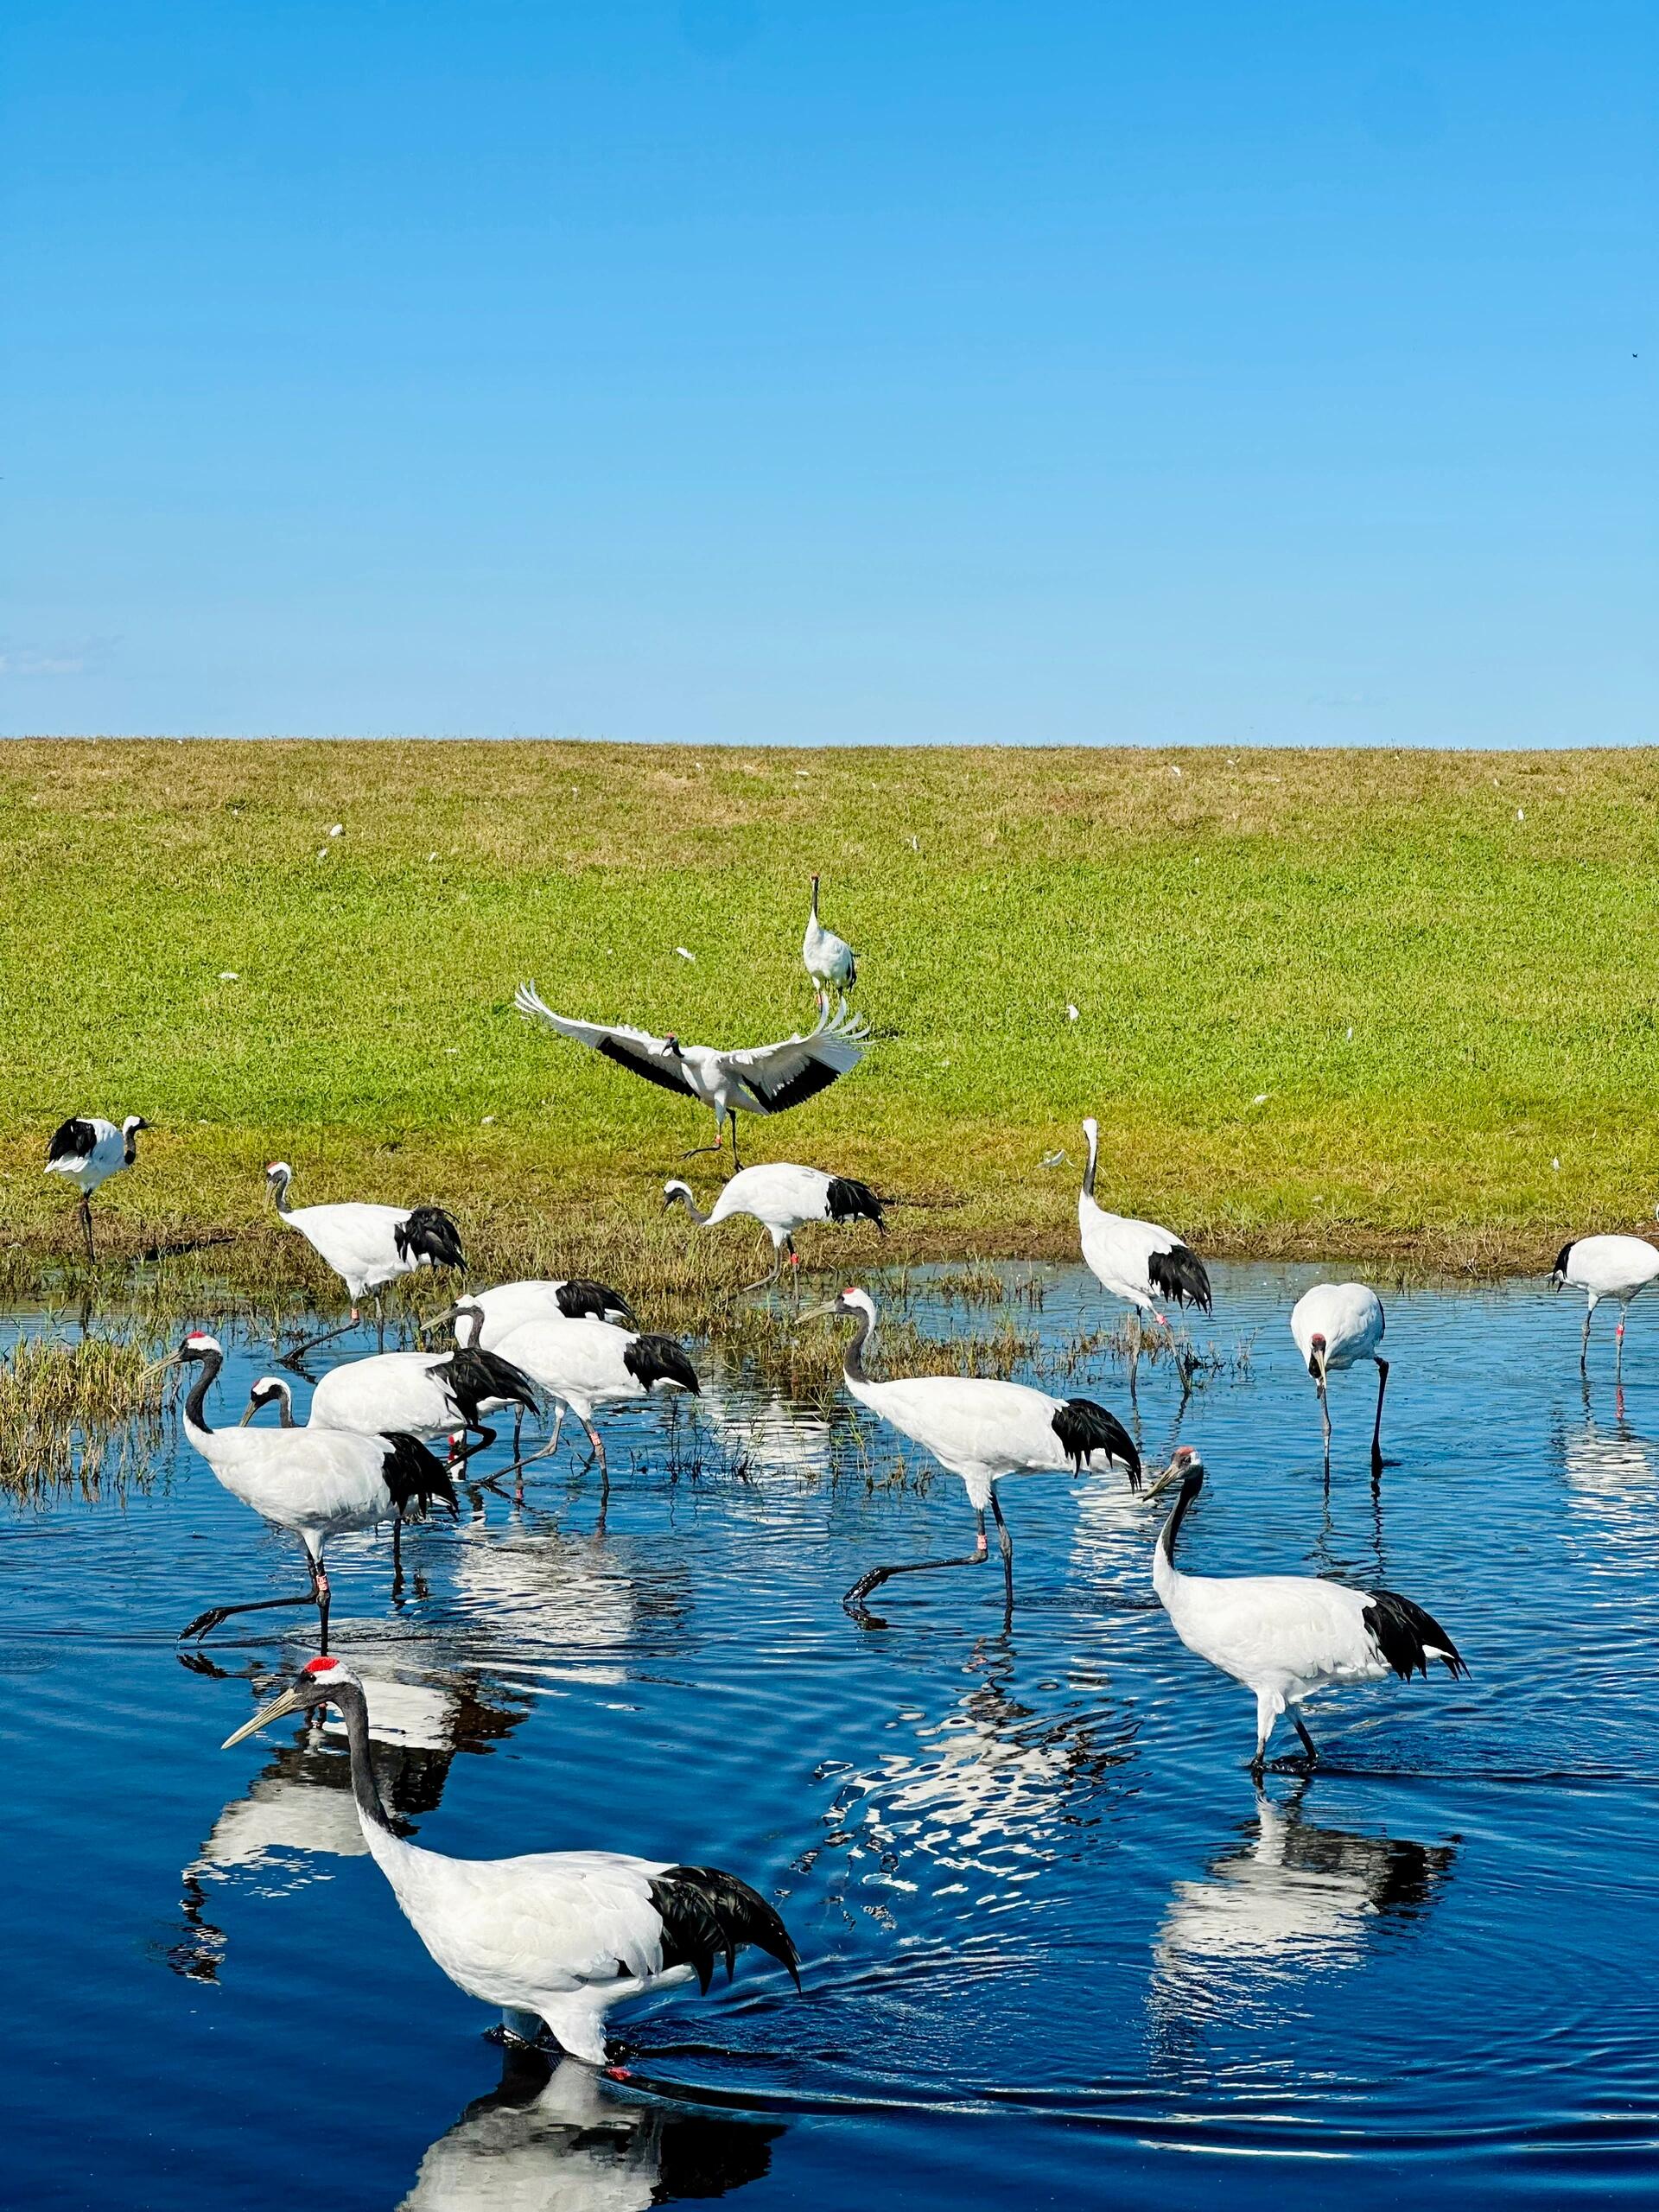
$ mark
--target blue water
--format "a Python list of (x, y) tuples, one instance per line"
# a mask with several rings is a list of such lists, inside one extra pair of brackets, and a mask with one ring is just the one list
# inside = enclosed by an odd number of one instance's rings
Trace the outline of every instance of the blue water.
[[(1325, 1484), (1314, 1404), (1283, 1321), (1306, 1269), (1221, 1268), (1209, 1342), (1248, 1361), (1200, 1384), (1180, 1421), (1211, 1471), (1185, 1541), (1193, 1569), (1339, 1571), (1414, 1595), (1456, 1634), (1472, 1677), (1358, 1691), (1313, 1717), (1328, 1768), (1251, 1785), (1252, 1700), (1182, 1650), (1149, 1595), (1156, 1514), (1107, 1476), (1010, 1483), (1019, 1602), (1005, 1634), (995, 1570), (906, 1579), (880, 1592), (885, 1630), (855, 1626), (839, 1593), (877, 1561), (963, 1548), (972, 1527), (956, 1481), (894, 1485), (895, 1439), (861, 1415), (817, 1416), (716, 1379), (694, 1414), (612, 1416), (613, 1491), (604, 1535), (574, 1459), (533, 1481), (524, 1509), (481, 1490), (458, 1524), (412, 1534), (396, 1605), (385, 1541), (363, 1536), (333, 1550), (336, 1644), (368, 1677), (392, 1796), (432, 1847), (465, 1856), (589, 1843), (728, 1866), (777, 1895), (804, 1955), (804, 1996), (751, 1958), (731, 1986), (613, 2019), (635, 2078), (677, 2095), (614, 2091), (580, 2068), (503, 2060), (485, 2015), (429, 1962), (360, 1847), (337, 1731), (292, 1721), (227, 1753), (216, 1748), (305, 1649), (302, 1613), (229, 1623), (194, 1660), (173, 1639), (205, 1604), (299, 1586), (292, 1547), (263, 1531), (170, 1432), (148, 1491), (3, 1513), (0, 1721), (9, 1781), (0, 1942), (7, 1998), (7, 2206), (624, 2208), (742, 2192), (745, 2207), (1330, 2205), (1645, 2202), (1659, 2181), (1655, 1816), (1659, 1810), (1659, 1318), (1637, 1306), (1621, 1396), (1603, 1337), (1580, 1387), (1577, 1306), (1537, 1286), (1389, 1297), (1389, 1469), (1370, 1478), (1370, 1376), (1336, 1379), (1337, 1453)], [(1138, 1413), (1148, 1458), (1167, 1453), (1179, 1412), (1173, 1374), (1142, 1367)], [(1057, 1274), (1039, 1322), (1057, 1343), (1097, 1309), (1091, 1284)], [(217, 1402), (232, 1418), (269, 1354), (238, 1346)], [(1124, 1376), (1102, 1358), (1075, 1382), (1127, 1413)]]

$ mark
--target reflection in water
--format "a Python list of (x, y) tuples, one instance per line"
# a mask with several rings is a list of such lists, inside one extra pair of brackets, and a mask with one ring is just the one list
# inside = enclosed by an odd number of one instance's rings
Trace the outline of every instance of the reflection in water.
[(831, 1422), (812, 1408), (790, 1401), (777, 1393), (763, 1393), (734, 1382), (728, 1374), (716, 1373), (706, 1378), (697, 1408), (699, 1421), (715, 1433), (730, 1459), (734, 1477), (740, 1480), (757, 1475), (787, 1474), (816, 1482), (828, 1478), (831, 1468), (833, 1438)]
[(470, 2104), (454, 2126), (429, 2148), (399, 2212), (645, 2212), (649, 2206), (721, 2196), (767, 2174), (779, 2126), (621, 2100), (607, 2091), (592, 2069), (568, 2058), (555, 2063), (538, 2051), (509, 2046), (504, 2053), (502, 2082), (496, 2090)]
[[(235, 1879), (261, 1896), (281, 1894), (327, 1876), (321, 1859), (364, 1855), (366, 1851), (353, 1799), (343, 1728), (332, 1713), (305, 1720), (296, 1740), (279, 1748), (242, 1797), (226, 1803), (197, 1857), (181, 1873), (185, 1934), (168, 1954), (173, 1969), (195, 1980), (215, 1981), (226, 1944), (226, 1932), (206, 1916), (210, 1888)], [(416, 1819), (436, 1809), (454, 1756), (507, 1737), (524, 1718), (529, 1704), (518, 1692), (485, 1684), (470, 1672), (445, 1679), (407, 1680), (375, 1673), (354, 1658), (364, 1678), (375, 1763), (385, 1801), (396, 1815)]]
[(1653, 1446), (1632, 1431), (1623, 1417), (1623, 1393), (1617, 1401), (1618, 1416), (1611, 1424), (1602, 1425), (1590, 1414), (1587, 1391), (1582, 1426), (1559, 1431), (1556, 1440), (1570, 1503), (1586, 1522), (1606, 1538), (1614, 1552), (1636, 1554), (1644, 1571), (1650, 1566), (1653, 1542), (1659, 1535), (1659, 1471), (1656, 1471)]
[(1253, 2000), (1278, 1999), (1285, 1985), (1317, 1972), (1349, 1968), (1363, 1963), (1378, 1920), (1412, 1917), (1428, 1904), (1455, 1859), (1456, 1840), (1435, 1846), (1319, 1825), (1304, 1815), (1305, 1786), (1279, 1805), (1258, 1791), (1256, 1819), (1244, 1827), (1245, 1847), (1216, 1859), (1205, 1879), (1177, 1881), (1154, 1942), (1150, 2008), (1170, 2028), (1207, 2015), (1235, 2017)]
[(847, 1846), (851, 1862), (875, 1855), (886, 1870), (895, 1872), (902, 1853), (924, 1852), (948, 1868), (998, 1873), (1012, 1885), (1030, 1882), (1055, 1855), (1063, 1825), (1071, 1847), (1080, 1805), (1101, 1787), (1109, 1771), (1128, 1758), (1135, 1725), (1129, 1715), (1076, 1710), (1046, 1714), (1014, 1695), (1007, 1683), (1014, 1661), (1004, 1637), (979, 1641), (967, 1669), (971, 1680), (939, 1720), (912, 1710), (900, 1711), (898, 1725), (913, 1728), (918, 1750), (889, 1751), (874, 1767), (844, 1778), (827, 1815), (830, 1844)]
[(643, 1620), (652, 1614), (674, 1620), (681, 1609), (670, 1592), (637, 1587), (603, 1538), (567, 1535), (542, 1522), (498, 1530), (477, 1520), (463, 1523), (451, 1560), (455, 1605), (511, 1652), (515, 1671), (600, 1685), (615, 1685), (627, 1680), (626, 1656), (635, 1648)]

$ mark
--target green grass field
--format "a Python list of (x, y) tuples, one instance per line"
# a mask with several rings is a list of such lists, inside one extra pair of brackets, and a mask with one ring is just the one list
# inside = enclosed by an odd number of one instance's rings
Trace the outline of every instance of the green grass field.
[[(1659, 754), (650, 749), (582, 744), (97, 741), (0, 747), (5, 937), (0, 1205), (13, 1263), (72, 1255), (73, 1194), (41, 1174), (48, 1133), (69, 1111), (143, 1112), (155, 1125), (140, 1166), (96, 1201), (112, 1251), (267, 1219), (261, 1166), (279, 1153), (296, 1164), (296, 1203), (350, 1196), (443, 1201), (475, 1230), (537, 1227), (575, 1258), (599, 1230), (655, 1221), (661, 1182), (712, 1128), (703, 1114), (518, 1018), (510, 1001), (525, 976), (560, 1010), (736, 1044), (785, 1035), (814, 1012), (798, 955), (810, 872), (823, 871), (826, 918), (861, 954), (860, 1005), (887, 1037), (849, 1079), (785, 1118), (742, 1124), (746, 1154), (830, 1165), (918, 1203), (896, 1217), (900, 1250), (1042, 1255), (1070, 1250), (1082, 1114), (1102, 1119), (1103, 1203), (1166, 1219), (1213, 1250), (1377, 1255), (1435, 1266), (1546, 1265), (1567, 1233), (1649, 1222), (1659, 1182), (1652, 1109), (1659, 1069)], [(226, 1248), (256, 1270), (271, 1263), (269, 1232)], [(742, 1267), (757, 1246), (723, 1231)], [(652, 1237), (693, 1235), (679, 1216)]]

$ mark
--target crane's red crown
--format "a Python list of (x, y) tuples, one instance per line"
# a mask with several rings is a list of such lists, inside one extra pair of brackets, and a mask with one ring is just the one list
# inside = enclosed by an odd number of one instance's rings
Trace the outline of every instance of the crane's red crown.
[(322, 1655), (308, 1662), (302, 1670), (305, 1674), (311, 1675), (325, 1675), (336, 1670), (340, 1662), (331, 1656)]

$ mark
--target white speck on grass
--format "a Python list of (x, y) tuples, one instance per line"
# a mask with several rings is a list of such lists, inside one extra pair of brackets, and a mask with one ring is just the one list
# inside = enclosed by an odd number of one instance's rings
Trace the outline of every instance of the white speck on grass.
[(219, 981), (232, 981), (239, 980), (238, 971), (219, 971)]
[(427, 859), (429, 863), (435, 861), (439, 855), (436, 850), (428, 852)]
[(1079, 1020), (1080, 1016), (1079, 1009), (1074, 1003), (1067, 1002), (1065, 1009), (1068, 1020), (1074, 1023)]
[(1516, 819), (1517, 823), (1524, 823), (1525, 816), (1523, 808), (1517, 807), (1516, 813)]
[(493, 1115), (483, 1116), (480, 1126), (489, 1126), (495, 1122), (497, 1117)]
[(1169, 772), (1173, 778), (1179, 779), (1182, 778), (1183, 771), (1179, 765), (1172, 764)]
[(683, 946), (676, 946), (677, 955), (683, 959), (695, 964), (696, 961), (696, 956)]
[(1346, 1029), (1346, 1039), (1351, 1041), (1354, 1036), (1354, 1026), (1351, 1023)]
[(318, 861), (326, 860), (328, 856), (328, 849), (325, 847), (317, 850), (315, 857)]
[(1045, 1168), (1051, 1168), (1064, 1163), (1067, 1156), (1064, 1150), (1060, 1150), (1044, 1154), (1039, 1164)]
[(343, 824), (336, 823), (331, 826), (327, 833), (331, 839), (340, 837), (343, 833)]
[(1264, 1092), (1255, 1096), (1250, 1103), (1253, 1107), (1259, 1107), (1266, 1103), (1271, 1096), (1271, 1093)]
[(1560, 1160), (1559, 1156), (1554, 1156), (1551, 1162), (1552, 1170), (1558, 1173), (1560, 1168)]

